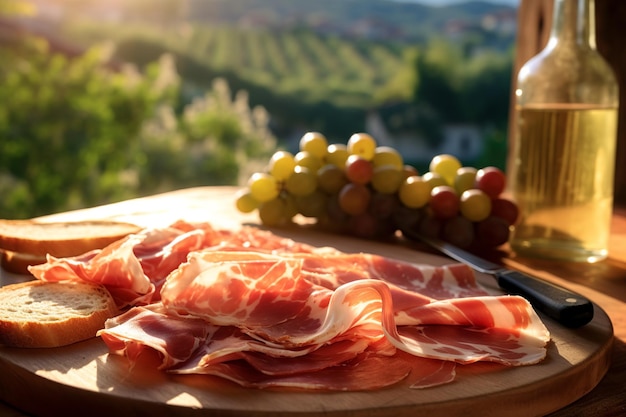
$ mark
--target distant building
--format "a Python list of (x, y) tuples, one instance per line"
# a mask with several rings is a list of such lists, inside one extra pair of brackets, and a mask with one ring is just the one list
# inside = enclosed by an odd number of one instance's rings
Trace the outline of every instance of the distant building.
[(367, 116), (365, 125), (367, 133), (375, 137), (379, 145), (391, 146), (398, 150), (407, 161), (420, 162), (427, 162), (434, 156), (438, 154), (451, 154), (464, 161), (471, 161), (476, 159), (484, 152), (484, 135), (481, 129), (477, 126), (469, 124), (449, 124), (443, 126), (442, 139), (434, 144), (419, 135), (416, 130), (406, 129), (401, 129), (395, 132), (391, 132), (378, 111), (370, 111)]

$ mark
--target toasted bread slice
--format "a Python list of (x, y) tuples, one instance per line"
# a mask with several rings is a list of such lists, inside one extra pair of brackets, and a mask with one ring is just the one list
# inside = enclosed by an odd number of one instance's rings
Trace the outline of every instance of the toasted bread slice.
[(0, 220), (0, 248), (11, 252), (43, 257), (48, 254), (58, 257), (69, 257), (79, 255), (95, 249), (100, 249), (130, 234), (138, 232), (141, 228), (134, 224), (112, 221), (53, 222), (49, 223), (30, 220)]
[(0, 249), (0, 266), (7, 271), (18, 274), (29, 274), (28, 267), (32, 265), (36, 265), (44, 263), (47, 261), (45, 256), (22, 254), (10, 251)]
[(86, 283), (52, 283), (40, 281), (29, 281), (22, 283), (7, 285), (0, 288), (0, 344), (13, 347), (34, 348), (43, 348), (63, 346), (95, 337), (98, 330), (102, 329), (106, 320), (116, 315), (118, 310), (112, 297), (105, 287)]

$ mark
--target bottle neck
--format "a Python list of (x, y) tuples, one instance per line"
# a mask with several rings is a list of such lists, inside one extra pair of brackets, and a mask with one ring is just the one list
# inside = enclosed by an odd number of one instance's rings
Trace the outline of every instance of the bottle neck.
[(551, 32), (550, 34), (549, 45), (554, 47), (560, 44), (575, 44), (593, 49), (596, 49), (595, 29), (595, 4), (594, 0), (554, 0), (554, 12)]

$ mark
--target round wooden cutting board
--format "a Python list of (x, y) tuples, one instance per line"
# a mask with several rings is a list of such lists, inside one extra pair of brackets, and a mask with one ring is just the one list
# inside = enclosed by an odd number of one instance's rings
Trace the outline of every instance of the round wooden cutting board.
[[(593, 321), (580, 329), (566, 329), (547, 318), (543, 319), (552, 334), (546, 359), (537, 365), (511, 368), (495, 364), (458, 365), (456, 380), (450, 384), (421, 390), (413, 390), (402, 384), (371, 392), (328, 392), (255, 390), (242, 388), (224, 380), (205, 376), (173, 376), (159, 371), (147, 361), (130, 369), (124, 358), (108, 355), (106, 345), (97, 338), (65, 347), (52, 349), (21, 349), (0, 347), (0, 399), (28, 413), (39, 416), (83, 414), (93, 417), (100, 416), (230, 416), (405, 416), (426, 415), (430, 417), (447, 416), (541, 416), (570, 404), (594, 388), (608, 369), (613, 335), (612, 325), (605, 312), (596, 307)], [(256, 216), (243, 216), (233, 210), (234, 189), (220, 187), (190, 189), (51, 217), (57, 219), (111, 218), (135, 222), (143, 226), (163, 225), (181, 217), (194, 221), (205, 220), (218, 227), (235, 227), (243, 223), (256, 221)], [(369, 252), (417, 263), (442, 264), (453, 262), (446, 258), (417, 250), (408, 245), (373, 242), (319, 233), (303, 228), (274, 231), (296, 240), (320, 246), (332, 246), (347, 252)], [(495, 281), (489, 275), (477, 274), (479, 280), (486, 289), (498, 293)], [(2, 271), (0, 277), (0, 285), (26, 279)]]

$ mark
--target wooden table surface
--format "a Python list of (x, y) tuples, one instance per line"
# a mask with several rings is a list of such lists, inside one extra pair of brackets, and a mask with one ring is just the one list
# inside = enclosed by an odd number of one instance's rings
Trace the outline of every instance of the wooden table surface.
[(553, 262), (524, 259), (513, 259), (505, 261), (511, 267), (534, 274), (581, 293), (606, 311), (613, 324), (615, 334), (611, 364), (607, 373), (594, 390), (572, 404), (550, 415), (550, 417), (569, 417), (574, 416), (597, 417), (611, 417), (626, 416), (626, 208), (617, 208), (613, 215), (608, 259), (594, 264), (589, 264)]
[[(601, 417), (626, 416), (626, 210), (617, 208), (613, 219), (610, 246), (610, 255), (607, 260), (594, 264), (567, 263), (513, 258), (503, 260), (511, 267), (534, 274), (583, 294), (599, 306), (607, 313), (613, 324), (615, 337), (610, 368), (605, 376), (593, 390), (575, 402), (551, 414), (552, 417), (578, 416)], [(27, 416), (6, 404), (0, 403), (0, 416)]]

